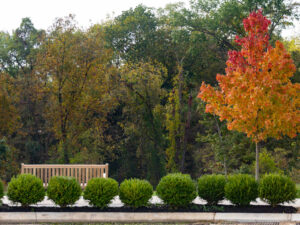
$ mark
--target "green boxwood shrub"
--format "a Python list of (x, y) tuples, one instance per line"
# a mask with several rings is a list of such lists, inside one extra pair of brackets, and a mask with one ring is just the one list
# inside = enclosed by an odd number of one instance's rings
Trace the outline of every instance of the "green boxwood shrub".
[(225, 188), (226, 180), (224, 176), (222, 175), (204, 175), (198, 179), (198, 194), (202, 199), (206, 200), (208, 205), (214, 205), (218, 204), (218, 202), (224, 199), (225, 195)]
[(240, 206), (245, 206), (249, 205), (251, 201), (255, 201), (258, 196), (258, 185), (254, 178), (252, 176), (245, 174), (236, 174), (238, 175), (233, 175), (229, 177), (227, 182), (225, 186), (225, 197), (229, 200), (234, 204)]
[(76, 180), (75, 178), (69, 177), (59, 176), (55, 176), (50, 179), (48, 186), (47, 192), (48, 198), (52, 200), (53, 202), (61, 207), (65, 207), (69, 205), (73, 205), (80, 197), (82, 192), (81, 188), (79, 184)]
[(261, 180), (259, 184), (259, 197), (274, 207), (275, 206), (281, 203), (288, 202), (294, 200), (296, 197), (297, 192), (296, 188), (296, 184), (288, 177), (283, 175), (275, 174), (269, 174), (264, 176)]
[(7, 195), (9, 199), (10, 200), (15, 203), (20, 203), (23, 207), (27, 207), (31, 204), (35, 204), (43, 200), (45, 195), (45, 190), (43, 186), (42, 180), (30, 174), (22, 174), (15, 177), (17, 178), (12, 178), (8, 185), (8, 190)]
[(157, 186), (156, 190), (159, 197), (163, 200), (165, 204), (168, 204), (171, 208), (185, 207), (188, 205), (196, 198), (197, 194), (196, 189), (196, 185), (188, 174), (174, 173), (173, 174), (169, 174), (167, 175), (162, 178)]
[(97, 207), (103, 208), (107, 207), (107, 206), (116, 195), (118, 195), (118, 186), (119, 186), (117, 181), (111, 178), (94, 178), (90, 180), (89, 180), (87, 185), (84, 191), (84, 199), (89, 200), (89, 204), (90, 204)]
[(146, 206), (153, 193), (153, 188), (151, 184), (147, 181), (146, 180), (134, 179), (126, 179), (120, 184), (119, 195), (119, 196), (121, 200), (125, 205), (130, 206), (134, 208), (137, 208), (142, 206)]

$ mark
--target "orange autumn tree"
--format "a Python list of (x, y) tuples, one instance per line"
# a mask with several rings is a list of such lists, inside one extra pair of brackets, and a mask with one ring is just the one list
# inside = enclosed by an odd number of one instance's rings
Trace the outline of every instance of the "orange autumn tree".
[(259, 174), (259, 143), (271, 137), (279, 139), (286, 135), (292, 138), (295, 137), (300, 130), (300, 83), (291, 83), (290, 79), (295, 71), (295, 65), (281, 42), (277, 41), (274, 48), (269, 44), (268, 27), (271, 22), (263, 16), (261, 11), (253, 12), (243, 22), (247, 36), (243, 38), (236, 37), (235, 42), (241, 46), (241, 51), (229, 51), (226, 70), (226, 75), (217, 74), (216, 78), (219, 84), (219, 88), (213, 88), (212, 86), (202, 83), (198, 97), (208, 104), (206, 104), (206, 112), (214, 114), (219, 116), (221, 121), (226, 120), (228, 129), (246, 133), (249, 138), (256, 143), (256, 165), (255, 176), (258, 181)]

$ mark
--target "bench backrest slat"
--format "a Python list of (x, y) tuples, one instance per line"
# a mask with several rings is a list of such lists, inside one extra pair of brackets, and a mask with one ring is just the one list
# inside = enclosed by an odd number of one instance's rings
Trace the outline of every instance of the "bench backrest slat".
[(108, 177), (108, 164), (101, 165), (93, 164), (68, 164), (70, 165), (62, 164), (25, 164), (21, 163), (21, 174), (27, 173), (32, 174), (36, 176), (42, 180), (44, 185), (47, 186), (52, 176), (66, 176), (75, 177), (81, 186), (86, 186), (87, 182), (92, 178), (97, 177), (104, 177), (104, 178)]

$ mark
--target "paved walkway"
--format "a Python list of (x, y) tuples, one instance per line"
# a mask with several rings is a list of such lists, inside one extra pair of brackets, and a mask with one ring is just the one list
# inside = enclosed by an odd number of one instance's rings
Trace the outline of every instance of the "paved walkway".
[[(52, 200), (49, 200), (46, 196), (45, 199), (37, 204), (31, 206), (44, 207), (57, 207), (53, 202)], [(117, 195), (109, 206), (110, 207), (121, 207), (124, 205), (120, 200), (118, 196)], [(83, 197), (82, 197), (76, 202), (75, 206), (81, 207), (82, 206), (89, 206), (88, 201), (83, 199)], [(300, 198), (298, 198), (292, 203), (286, 203), (282, 205), (297, 207), (295, 208), (300, 208)], [(163, 204), (162, 200), (158, 197), (157, 196), (153, 196), (150, 200), (151, 205), (152, 204)], [(15, 205), (6, 197), (8, 196), (4, 196), (2, 200), (3, 204), (6, 204), (11, 206)], [(196, 204), (206, 204), (206, 201), (201, 199), (198, 196), (193, 202)], [(264, 202), (259, 199), (258, 198), (256, 202), (251, 202), (251, 205), (266, 205), (268, 204)], [(225, 200), (220, 202), (220, 204), (231, 205), (231, 203), (227, 200)]]

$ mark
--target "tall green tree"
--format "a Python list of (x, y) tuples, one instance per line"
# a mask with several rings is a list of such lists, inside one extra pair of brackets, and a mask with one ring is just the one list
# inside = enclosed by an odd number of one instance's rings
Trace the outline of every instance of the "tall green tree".
[[(196, 90), (201, 80), (207, 80), (210, 75), (206, 76), (202, 73), (208, 65), (207, 61), (210, 57), (205, 50), (209, 45), (210, 41), (203, 35), (198, 32), (193, 32), (183, 25), (184, 21), (182, 14), (184, 10), (183, 5), (179, 3), (169, 5), (159, 11), (159, 22), (164, 25), (160, 29), (168, 35), (169, 54), (174, 58), (174, 65), (170, 64), (167, 68), (172, 67), (172, 73), (169, 73), (170, 85), (172, 89), (169, 93), (169, 97), (166, 106), (166, 127), (168, 134), (169, 145), (166, 150), (167, 160), (167, 167), (169, 171), (180, 171), (184, 172), (191, 164), (187, 163), (188, 159), (192, 154), (196, 147), (195, 135), (193, 131), (198, 125), (196, 122), (198, 118), (196, 111), (195, 97), (197, 93)], [(197, 69), (198, 65), (202, 69)]]
[(135, 163), (137, 169), (135, 173), (139, 171), (141, 176), (148, 179), (156, 185), (164, 174), (164, 152), (165, 142), (163, 124), (163, 118), (164, 112), (160, 103), (166, 94), (165, 90), (161, 88), (163, 81), (163, 77), (166, 76), (166, 70), (162, 65), (149, 63), (143, 63), (133, 64), (127, 63), (122, 66), (120, 76), (121, 91), (122, 97), (121, 101), (125, 103), (123, 110), (123, 113), (126, 119), (122, 124), (126, 137), (125, 145), (128, 152), (134, 150), (134, 156), (137, 160), (137, 162), (132, 161), (127, 163)]
[(102, 127), (105, 127), (106, 115), (116, 104), (115, 98), (109, 94), (113, 88), (110, 81), (114, 75), (114, 69), (110, 62), (112, 52), (104, 47), (103, 34), (101, 27), (97, 27), (92, 28), (85, 33), (76, 27), (72, 15), (64, 19), (58, 19), (55, 23), (51, 31), (46, 37), (42, 50), (39, 56), (39, 70), (41, 79), (46, 83), (46, 87), (50, 100), (47, 105), (48, 110), (45, 115), (50, 124), (49, 129), (54, 132), (58, 141), (57, 151), (61, 161), (68, 164), (72, 155), (76, 154), (80, 149), (78, 142), (83, 134), (90, 130), (90, 134), (101, 135)]
[(0, 70), (3, 76), (9, 75), (9, 82), (14, 88), (15, 92), (14, 93), (15, 96), (14, 101), (11, 102), (11, 106), (16, 108), (20, 118), (20, 126), (16, 133), (12, 138), (8, 138), (8, 143), (14, 145), (17, 149), (21, 149), (20, 154), (20, 159), (26, 162), (40, 163), (47, 158), (46, 147), (46, 142), (51, 142), (51, 133), (49, 134), (44, 133), (45, 127), (45, 121), (43, 115), (44, 108), (46, 99), (42, 97), (43, 84), (40, 81), (37, 76), (36, 70), (36, 56), (40, 46), (44, 31), (36, 29), (29, 18), (24, 18), (18, 28), (11, 35), (7, 33), (1, 33), (0, 47), (0, 59), (1, 65)]
[(135, 8), (125, 11), (119, 16), (114, 19), (111, 23), (107, 25), (106, 30), (106, 36), (109, 46), (113, 49), (115, 54), (115, 58), (118, 63), (123, 60), (132, 62), (137, 63), (142, 60), (147, 61), (152, 58), (155, 53), (156, 49), (156, 41), (158, 21), (154, 14), (152, 9), (144, 6), (140, 5)]
[(0, 71), (5, 72), (13, 77), (29, 75), (33, 70), (35, 65), (36, 55), (39, 47), (41, 43), (41, 38), (43, 35), (44, 31), (36, 29), (33, 24), (29, 18), (23, 18), (21, 23), (19, 27), (14, 31), (12, 35), (7, 33), (1, 32), (0, 37), (0, 43), (1, 47), (0, 54), (0, 62), (1, 64)]
[(241, 0), (243, 1), (231, 0), (227, 1), (217, 0), (212, 1), (208, 0), (193, 0), (191, 3), (191, 10), (186, 13), (186, 17), (191, 19), (187, 20), (187, 25), (194, 29), (207, 34), (216, 39), (219, 45), (224, 47), (224, 49), (234, 49), (238, 47), (233, 42), (233, 40), (236, 35), (245, 36), (242, 20), (247, 17), (250, 12), (260, 9), (264, 10), (264, 14), (271, 22), (269, 32), (270, 39), (271, 37), (280, 35), (281, 30), (287, 26), (292, 24), (293, 19), (299, 19), (299, 13), (297, 9), (299, 5), (298, 1), (276, 0)]

